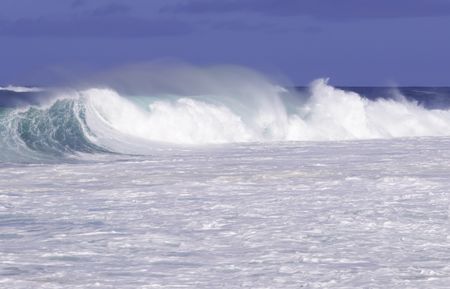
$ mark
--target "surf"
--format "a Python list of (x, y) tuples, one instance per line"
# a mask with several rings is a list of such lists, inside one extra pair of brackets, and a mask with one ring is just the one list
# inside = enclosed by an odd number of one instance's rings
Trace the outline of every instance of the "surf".
[(450, 136), (450, 111), (446, 109), (429, 109), (400, 95), (395, 97), (370, 99), (362, 95), (331, 86), (325, 78), (312, 82), (306, 94), (269, 82), (263, 82), (259, 79), (256, 83), (240, 81), (230, 90), (227, 82), (220, 94), (220, 81), (216, 80), (214, 88), (195, 94), (156, 93), (145, 95), (127, 95), (107, 86), (60, 92), (47, 104), (33, 105), (5, 110), (0, 115), (1, 161), (13, 161), (19, 159), (43, 159), (69, 157), (85, 154), (124, 153), (131, 154), (151, 154), (158, 146), (199, 146), (234, 143), (300, 141), (329, 141), (383, 139), (406, 137)]

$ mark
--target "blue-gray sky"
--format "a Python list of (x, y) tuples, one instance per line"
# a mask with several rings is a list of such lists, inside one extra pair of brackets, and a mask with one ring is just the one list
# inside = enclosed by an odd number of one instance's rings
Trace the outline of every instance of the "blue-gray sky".
[(282, 76), (299, 85), (306, 84), (317, 77), (330, 77), (333, 84), (342, 85), (450, 85), (450, 0), (220, 0), (17, 0), (2, 0), (0, 4), (0, 83), (33, 84), (48, 83), (52, 84), (124, 65), (147, 62), (163, 59), (174, 59), (198, 65), (235, 64), (252, 68), (274, 76)]

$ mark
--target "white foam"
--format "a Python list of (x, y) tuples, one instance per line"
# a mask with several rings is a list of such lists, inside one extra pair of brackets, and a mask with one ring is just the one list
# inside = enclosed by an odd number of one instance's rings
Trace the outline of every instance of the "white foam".
[[(180, 144), (205, 144), (262, 141), (350, 140), (383, 138), (450, 135), (450, 112), (445, 110), (429, 110), (415, 103), (402, 99), (397, 100), (387, 99), (369, 100), (355, 93), (335, 88), (327, 84), (326, 80), (317, 80), (310, 86), (310, 97), (301, 105), (284, 99), (285, 91), (274, 85), (268, 94), (267, 86), (258, 99), (254, 94), (250, 98), (236, 99), (232, 102), (222, 97), (209, 96), (202, 99), (182, 96), (174, 100), (161, 98), (148, 100), (148, 107), (139, 106), (111, 89), (91, 89), (81, 92), (88, 107), (88, 125), (94, 127), (97, 135), (103, 135), (103, 139), (112, 139), (132, 138), (143, 141), (175, 143)], [(257, 88), (253, 88), (252, 93), (257, 94)]]
[(232, 113), (227, 107), (205, 103), (201, 101), (185, 98), (181, 98), (173, 102), (159, 100), (149, 104), (148, 109), (141, 108), (125, 98), (119, 96), (116, 92), (106, 89), (91, 89), (83, 93), (89, 107), (87, 117), (89, 127), (94, 129), (96, 135), (102, 135), (102, 141), (115, 139), (121, 142), (121, 139), (134, 139), (134, 143), (150, 141), (186, 144), (222, 143), (248, 141), (253, 139), (240, 117)]
[(311, 86), (311, 97), (304, 107), (299, 108), (300, 114), (304, 116), (295, 120), (305, 122), (306, 130), (303, 135), (297, 135), (293, 139), (332, 140), (386, 138), (401, 137), (434, 136), (450, 135), (450, 112), (443, 110), (429, 110), (413, 102), (408, 102), (405, 98), (391, 99), (379, 99), (373, 102), (355, 93), (341, 90), (328, 85), (325, 80), (317, 80)]

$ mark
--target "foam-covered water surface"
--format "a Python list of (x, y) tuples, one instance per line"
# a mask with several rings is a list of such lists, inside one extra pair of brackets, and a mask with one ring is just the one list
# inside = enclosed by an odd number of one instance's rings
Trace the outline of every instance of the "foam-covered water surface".
[(307, 89), (280, 85), (255, 72), (234, 67), (164, 69), (159, 67), (138, 75), (126, 70), (104, 82), (100, 81), (76, 88), (0, 86), (0, 288), (412, 288), (447, 288), (450, 283), (450, 249), (448, 233), (450, 174), (450, 88), (335, 88), (325, 79), (315, 80)]
[(0, 288), (318, 288), (447, 288), (450, 283), (449, 203), (450, 177), (450, 138), (411, 138), (406, 139), (288, 143), (246, 143), (192, 148), (172, 147), (161, 148), (145, 156), (131, 156), (112, 154), (88, 155), (77, 160), (52, 163), (1, 163), (0, 171)]

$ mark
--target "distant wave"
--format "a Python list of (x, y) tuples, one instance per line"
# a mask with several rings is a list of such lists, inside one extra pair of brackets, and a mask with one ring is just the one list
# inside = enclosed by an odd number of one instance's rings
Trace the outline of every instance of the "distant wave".
[(2, 149), (0, 160), (11, 161), (18, 159), (39, 159), (81, 154), (109, 153), (151, 153), (156, 146), (167, 145), (200, 145), (245, 142), (298, 141), (328, 141), (450, 135), (450, 111), (441, 109), (427, 109), (413, 101), (409, 101), (402, 97), (369, 99), (356, 93), (332, 87), (323, 78), (311, 83), (308, 95), (302, 96), (279, 86), (268, 83), (264, 86), (253, 87), (244, 91), (249, 94), (248, 98), (228, 96), (205, 95), (197, 96), (154, 96), (126, 97), (109, 88), (94, 88), (79, 91), (60, 96), (49, 105), (7, 110), (0, 113), (0, 145)]
[(0, 90), (6, 91), (10, 91), (19, 93), (30, 92), (39, 92), (44, 91), (44, 89), (36, 87), (31, 87), (17, 86), (9, 85), (7, 86), (0, 86)]

